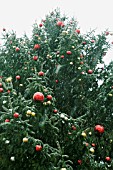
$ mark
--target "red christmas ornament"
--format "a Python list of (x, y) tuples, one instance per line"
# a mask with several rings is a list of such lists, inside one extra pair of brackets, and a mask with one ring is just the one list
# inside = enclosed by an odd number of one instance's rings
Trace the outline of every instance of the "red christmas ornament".
[(63, 59), (64, 57), (64, 55), (62, 55), (59, 57)]
[(56, 113), (59, 111), (56, 109), (54, 109), (53, 112)]
[(47, 97), (45, 97), (49, 100), (52, 100), (52, 96), (51, 95), (47, 95)]
[(80, 30), (78, 29), (77, 28), (76, 33), (80, 34)]
[(58, 83), (58, 80), (55, 80), (56, 83)]
[(82, 160), (79, 160), (77, 161), (80, 166), (82, 164)]
[(85, 41), (81, 43), (84, 45), (87, 43)]
[(2, 87), (2, 83), (0, 83), (0, 87)]
[(86, 74), (83, 72), (81, 72), (81, 74)]
[(111, 161), (111, 158), (110, 157), (106, 157), (105, 159), (107, 162)]
[(16, 80), (20, 80), (21, 76), (20, 78), (20, 75), (17, 75), (16, 78)]
[(18, 48), (17, 46), (15, 49), (16, 52), (19, 52), (20, 50), (19, 46)]
[(67, 51), (66, 54), (71, 55), (73, 53), (71, 51)]
[(0, 88), (0, 92), (3, 92), (3, 88)]
[(85, 63), (82, 61), (79, 63), (82, 65)]
[(5, 122), (10, 122), (10, 120), (9, 119), (5, 119)]
[(36, 61), (38, 60), (38, 56), (33, 56), (33, 60)]
[(42, 150), (42, 146), (40, 145), (36, 145), (35, 149), (37, 150), (35, 151), (41, 151)]
[(16, 112), (12, 115), (16, 118), (19, 118), (19, 113)]
[(92, 74), (93, 72), (93, 70), (89, 69), (88, 72), (88, 74)]
[(94, 129), (96, 131), (101, 134), (102, 133), (104, 133), (104, 127), (100, 125), (96, 125)]
[(64, 26), (64, 23), (62, 21), (58, 21), (57, 24), (57, 26), (62, 27), (60, 26)]
[(41, 71), (37, 74), (40, 76), (44, 76), (44, 72)]
[(34, 47), (35, 51), (36, 50), (40, 48), (40, 45), (39, 44), (35, 44)]
[(91, 43), (94, 43), (95, 41), (96, 40), (91, 40)]
[(44, 100), (44, 95), (40, 92), (36, 92), (33, 96), (33, 100), (35, 101), (39, 101), (43, 102)]
[(90, 144), (94, 147), (97, 145), (94, 143)]
[(42, 27), (44, 25), (41, 23), (40, 22), (39, 27)]
[(109, 35), (109, 32), (108, 31), (104, 34)]
[(76, 130), (76, 128), (73, 124), (72, 126), (72, 130)]

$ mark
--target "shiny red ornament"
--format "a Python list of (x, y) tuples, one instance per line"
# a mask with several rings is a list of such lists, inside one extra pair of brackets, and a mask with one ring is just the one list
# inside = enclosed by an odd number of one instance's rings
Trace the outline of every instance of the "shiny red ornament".
[(35, 151), (41, 151), (42, 150), (42, 146), (40, 145), (36, 145), (35, 149), (37, 150)]
[(78, 29), (77, 28), (76, 33), (80, 34), (80, 30)]
[(57, 24), (57, 26), (61, 26), (59, 27), (64, 26), (64, 23), (62, 21), (58, 21)]
[(100, 125), (96, 125), (94, 129), (95, 131), (101, 134), (104, 133), (104, 127)]
[(0, 92), (3, 92), (3, 88), (0, 88)]
[(15, 49), (16, 52), (19, 52), (20, 50), (19, 46), (18, 48), (17, 46)]
[(47, 97), (45, 97), (49, 100), (52, 100), (52, 96), (51, 95), (47, 95)]
[(20, 80), (21, 76), (20, 78), (20, 75), (17, 75), (16, 78), (16, 80)]
[(39, 27), (42, 27), (44, 25), (41, 23), (40, 22)]
[(40, 76), (44, 76), (44, 72), (41, 71), (37, 74)]
[(35, 50), (40, 49), (40, 45), (39, 44), (35, 44), (34, 47)]
[(110, 157), (106, 157), (105, 159), (107, 162), (111, 161), (111, 158)]
[(35, 101), (39, 101), (43, 102), (44, 100), (44, 95), (40, 92), (36, 92), (33, 96), (33, 100)]
[(38, 60), (38, 56), (33, 56), (33, 60), (36, 61)]
[(67, 51), (66, 54), (71, 55), (73, 53), (71, 51)]
[(93, 70), (89, 69), (88, 72), (88, 74), (92, 74), (93, 72)]
[(16, 112), (12, 115), (16, 118), (19, 118), (19, 113)]
[(5, 119), (5, 122), (10, 122), (10, 120), (9, 119)]

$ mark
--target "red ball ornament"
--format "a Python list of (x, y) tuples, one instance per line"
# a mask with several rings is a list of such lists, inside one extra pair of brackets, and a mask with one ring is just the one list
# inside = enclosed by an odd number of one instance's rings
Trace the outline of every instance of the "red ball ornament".
[(109, 35), (109, 32), (108, 31), (104, 34)]
[(41, 71), (37, 74), (40, 76), (44, 76), (44, 72)]
[(10, 122), (10, 120), (9, 119), (5, 119), (5, 122)]
[(59, 57), (63, 59), (64, 57), (64, 55), (62, 55)]
[(79, 160), (77, 161), (80, 166), (82, 164), (82, 160)]
[(47, 97), (45, 97), (49, 100), (52, 100), (52, 96), (51, 95), (47, 95)]
[(0, 87), (2, 87), (2, 83), (0, 83)]
[(94, 143), (90, 144), (94, 147), (97, 145)]
[(84, 45), (87, 43), (85, 41), (81, 43)]
[(44, 25), (41, 23), (40, 22), (39, 27), (42, 27)]
[(54, 109), (53, 112), (56, 113), (59, 111), (56, 109)]
[(95, 41), (96, 40), (91, 40), (91, 43), (94, 43)]
[(89, 69), (88, 72), (88, 74), (92, 74), (93, 72), (93, 70)]
[(111, 158), (110, 157), (106, 157), (105, 159), (107, 162), (111, 161)]
[(37, 150), (35, 151), (41, 151), (42, 150), (42, 146), (40, 145), (36, 145), (35, 149)]
[(77, 28), (76, 33), (80, 34), (80, 30), (78, 29)]
[(15, 49), (16, 52), (19, 52), (20, 50), (19, 46), (18, 48), (17, 46)]
[(57, 26), (62, 27), (60, 26), (64, 26), (64, 23), (62, 21), (58, 21), (57, 24)]
[(104, 127), (100, 125), (96, 125), (94, 129), (96, 131), (101, 134), (104, 133)]
[(33, 56), (33, 60), (36, 61), (38, 60), (38, 56)]
[(76, 128), (73, 124), (72, 126), (72, 130), (76, 130)]
[(67, 51), (66, 54), (71, 55), (73, 53), (71, 51)]
[(12, 115), (16, 118), (19, 118), (19, 113), (16, 112)]
[(55, 80), (56, 83), (58, 83), (58, 80)]
[(20, 75), (17, 75), (16, 78), (16, 80), (20, 80), (21, 76), (20, 78)]
[(35, 101), (39, 101), (43, 102), (44, 100), (44, 95), (40, 92), (36, 92), (33, 96), (33, 100)]
[(40, 48), (40, 45), (39, 44), (35, 44), (34, 47), (35, 51), (36, 50)]
[(3, 92), (3, 88), (0, 88), (0, 93)]

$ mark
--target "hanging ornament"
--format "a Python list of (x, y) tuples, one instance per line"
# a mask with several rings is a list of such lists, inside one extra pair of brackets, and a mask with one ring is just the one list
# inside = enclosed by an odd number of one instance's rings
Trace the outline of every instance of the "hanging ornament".
[(16, 112), (13, 114), (14, 118), (19, 118), (19, 113)]
[(26, 137), (24, 137), (23, 140), (24, 143), (27, 143), (28, 142), (28, 138)]
[(15, 157), (13, 155), (10, 159), (11, 161), (15, 161)]
[(101, 134), (104, 133), (104, 127), (100, 125), (96, 125), (94, 129), (96, 131)]
[(41, 151), (42, 150), (42, 146), (40, 145), (36, 145), (35, 149), (37, 150), (35, 151)]
[(44, 95), (40, 92), (36, 92), (33, 96), (33, 100), (35, 101), (39, 101), (43, 102), (44, 100)]

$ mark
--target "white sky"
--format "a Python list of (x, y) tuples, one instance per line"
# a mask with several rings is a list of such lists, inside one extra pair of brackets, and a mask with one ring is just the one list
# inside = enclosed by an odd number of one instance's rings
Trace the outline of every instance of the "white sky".
[[(112, 23), (113, 17), (113, 0), (17, 0), (0, 0), (0, 33), (2, 30), (2, 28), (6, 28), (8, 30), (14, 30), (20, 37), (25, 31), (27, 34), (31, 34), (32, 26), (36, 20), (40, 23), (41, 19), (43, 19), (46, 14), (58, 7), (60, 8), (61, 12), (66, 14), (70, 17), (75, 17), (79, 23), (82, 32), (86, 32), (90, 30), (90, 29), (94, 29), (97, 28), (97, 32), (105, 31), (108, 28), (112, 33), (113, 31), (113, 21)], [(112, 57), (113, 55), (113, 50), (111, 50), (106, 57), (107, 64)], [(110, 41), (113, 41), (113, 36), (111, 36)]]

